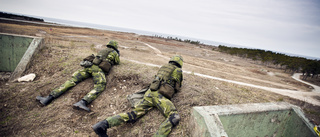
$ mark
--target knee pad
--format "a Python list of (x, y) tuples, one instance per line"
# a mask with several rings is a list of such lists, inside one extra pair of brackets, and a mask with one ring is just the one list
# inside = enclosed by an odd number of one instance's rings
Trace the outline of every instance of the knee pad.
[(171, 114), (169, 118), (170, 123), (174, 126), (178, 125), (180, 120), (180, 118), (179, 114), (173, 113), (175, 114)]
[(135, 123), (137, 118), (137, 116), (134, 111), (130, 111), (132, 112), (128, 112), (127, 114), (129, 118), (128, 123)]

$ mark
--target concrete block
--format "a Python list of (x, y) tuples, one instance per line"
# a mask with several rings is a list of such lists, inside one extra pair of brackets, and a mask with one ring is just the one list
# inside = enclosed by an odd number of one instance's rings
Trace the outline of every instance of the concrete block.
[(9, 79), (10, 82), (17, 80), (22, 74), (29, 66), (31, 64), (29, 64), (33, 57), (42, 47), (42, 39), (44, 38), (36, 37), (19, 35), (3, 33), (0, 33), (0, 48), (1, 46), (0, 52), (1, 62), (0, 60), (1, 69), (0, 71), (5, 71), (12, 72), (12, 73)]
[(302, 111), (299, 107), (283, 102), (278, 102), (274, 103), (263, 103), (243, 104), (231, 105), (211, 106), (195, 107), (191, 110), (190, 127), (193, 132), (191, 132), (193, 137), (262, 137), (304, 137), (316, 137), (312, 124), (308, 120), (304, 115)]

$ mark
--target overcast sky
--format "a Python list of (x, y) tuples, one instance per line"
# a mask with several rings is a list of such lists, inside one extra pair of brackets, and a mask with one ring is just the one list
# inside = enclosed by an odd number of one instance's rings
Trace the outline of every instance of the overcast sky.
[(256, 48), (315, 57), (320, 58), (320, 0), (112, 0), (21, 0), (0, 0), (0, 11), (47, 17), (75, 21), (119, 27), (163, 33), (188, 37), (241, 45), (248, 47)]

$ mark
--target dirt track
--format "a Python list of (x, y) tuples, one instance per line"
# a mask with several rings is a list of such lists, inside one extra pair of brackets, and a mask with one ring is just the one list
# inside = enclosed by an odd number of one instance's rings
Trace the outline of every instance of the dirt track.
[[(309, 119), (320, 123), (320, 107), (308, 103), (311, 98), (297, 99), (268, 91), (276, 89), (288, 90), (291, 95), (315, 94), (311, 100), (320, 101), (319, 94), (312, 91), (309, 85), (297, 81), (282, 70), (264, 66), (256, 62), (224, 54), (202, 45), (196, 45), (127, 33), (91, 29), (47, 26), (39, 26), (27, 24), (9, 24), (0, 22), (0, 32), (44, 37), (45, 48), (37, 55), (30, 68), (24, 74), (36, 73), (37, 77), (34, 82), (14, 83), (0, 82), (0, 117), (1, 125), (0, 134), (4, 136), (96, 136), (90, 128), (96, 122), (118, 113), (131, 111), (126, 96), (147, 86), (150, 82), (160, 66), (168, 62), (169, 57), (177, 53), (184, 57), (184, 77), (182, 91), (174, 96), (173, 101), (181, 117), (181, 123), (170, 133), (171, 137), (189, 136), (191, 131), (188, 125), (190, 113), (190, 109), (194, 106), (221, 105), (232, 104), (273, 102), (284, 101), (301, 107)], [(119, 41), (120, 46), (121, 64), (114, 67), (107, 77), (107, 88), (99, 97), (90, 104), (90, 108), (93, 112), (89, 113), (73, 109), (72, 104), (78, 101), (93, 87), (92, 79), (87, 79), (45, 107), (41, 107), (35, 100), (36, 95), (48, 95), (52, 89), (60, 85), (71, 76), (74, 71), (81, 68), (78, 63), (85, 57), (91, 54), (95, 54), (110, 39)], [(155, 109), (150, 112), (133, 124), (127, 124), (108, 130), (109, 136), (152, 136), (164, 119), (160, 112)]]
[[(286, 96), (297, 99), (303, 101), (307, 102), (314, 105), (320, 106), (320, 101), (313, 97), (315, 96), (319, 96), (320, 94), (320, 87), (316, 85), (311, 84), (307, 82), (300, 80), (300, 75), (302, 75), (302, 73), (296, 73), (291, 77), (298, 81), (304, 83), (313, 87), (314, 89), (313, 88), (312, 92), (306, 92), (294, 90), (284, 89), (277, 88), (273, 88), (262, 86), (252, 84), (236, 81), (220, 78), (202, 74), (200, 73), (194, 72), (194, 75), (201, 77), (217, 80), (227, 82), (241, 85), (250, 87), (257, 88), (272, 92)], [(161, 51), (157, 49), (146, 43), (143, 43), (155, 51), (156, 55), (161, 57), (167, 60), (170, 58), (168, 57), (163, 56)], [(185, 70), (184, 72), (188, 74), (191, 74), (192, 72)], [(140, 63), (143, 64), (149, 65), (152, 66), (156, 66), (152, 64)], [(286, 87), (286, 85), (278, 84), (284, 87)], [(251, 80), (257, 80), (253, 78), (252, 78)], [(189, 64), (184, 64), (187, 65), (191, 65)], [(270, 82), (265, 82), (268, 83)]]
[(296, 73), (291, 77), (294, 79), (302, 83), (304, 83), (313, 87), (314, 89), (311, 91), (314, 92), (320, 93), (320, 87), (317, 85), (312, 84), (308, 82), (306, 82), (300, 79), (300, 76), (303, 74), (301, 73)]

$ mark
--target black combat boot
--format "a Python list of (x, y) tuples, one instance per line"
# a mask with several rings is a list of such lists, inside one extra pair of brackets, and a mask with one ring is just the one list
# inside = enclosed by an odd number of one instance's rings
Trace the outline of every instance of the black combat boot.
[(46, 97), (38, 96), (35, 98), (40, 101), (40, 103), (44, 105), (45, 106), (49, 104), (50, 102), (51, 104), (51, 101), (55, 98), (51, 95), (50, 95)]
[(87, 101), (86, 101), (82, 99), (83, 100), (81, 100), (78, 102), (72, 105), (74, 106), (74, 107), (78, 109), (82, 109), (87, 111), (90, 112), (90, 110), (87, 106), (88, 102), (87, 104)]
[(107, 132), (107, 128), (109, 128), (109, 125), (107, 120), (102, 120), (104, 121), (101, 121), (92, 126), (92, 128), (99, 137), (108, 137)]

